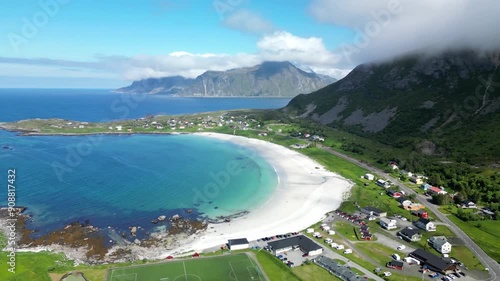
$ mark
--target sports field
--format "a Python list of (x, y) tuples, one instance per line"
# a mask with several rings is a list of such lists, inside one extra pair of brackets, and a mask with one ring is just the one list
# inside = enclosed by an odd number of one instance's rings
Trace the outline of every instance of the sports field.
[(245, 254), (237, 254), (206, 258), (194, 258), (176, 261), (167, 261), (160, 263), (110, 269), (107, 275), (107, 281), (227, 281), (264, 281), (268, 280), (261, 271), (254, 260)]

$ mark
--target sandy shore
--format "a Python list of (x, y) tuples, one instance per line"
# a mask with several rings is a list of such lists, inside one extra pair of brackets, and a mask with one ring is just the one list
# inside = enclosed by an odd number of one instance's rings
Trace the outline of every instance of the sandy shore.
[(197, 239), (184, 249), (198, 251), (227, 243), (227, 239), (238, 238), (246, 238), (250, 240), (255, 240), (262, 237), (302, 230), (322, 219), (327, 212), (334, 210), (341, 204), (343, 193), (348, 192), (353, 184), (336, 174), (328, 171), (322, 166), (308, 157), (297, 152), (279, 145), (260, 140), (243, 137), (213, 133), (196, 133), (200, 135), (232, 142), (255, 150), (274, 167), (279, 178), (279, 185), (268, 201), (245, 216), (235, 219), (229, 223), (217, 224), (210, 224), (202, 236)]
[[(242, 216), (234, 219), (229, 223), (209, 224), (207, 230), (188, 237), (179, 237), (167, 245), (159, 245), (149, 248), (131, 244), (125, 247), (131, 250), (136, 259), (162, 259), (169, 255), (179, 256), (225, 245), (228, 239), (243, 238), (250, 240), (302, 230), (321, 220), (327, 212), (334, 210), (340, 205), (344, 194), (350, 190), (352, 183), (338, 175), (328, 171), (322, 166), (306, 156), (285, 147), (265, 141), (237, 136), (213, 133), (196, 133), (195, 135), (213, 138), (234, 143), (254, 150), (270, 164), (275, 170), (279, 179), (279, 183), (274, 192), (266, 202)], [(36, 251), (45, 250), (65, 253), (68, 257), (78, 260), (85, 259), (81, 254), (77, 254), (74, 250), (56, 245), (26, 249), (23, 251)], [(111, 253), (124, 247), (117, 245), (111, 249)]]

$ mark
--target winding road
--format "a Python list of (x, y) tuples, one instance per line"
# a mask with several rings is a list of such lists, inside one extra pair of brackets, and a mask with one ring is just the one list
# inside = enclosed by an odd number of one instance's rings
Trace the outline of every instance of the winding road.
[[(434, 204), (428, 202), (424, 196), (417, 194), (417, 198), (424, 206), (433, 212), (437, 217), (440, 220), (447, 225), (454, 234), (463, 241), (466, 246), (475, 254), (479, 261), (489, 269), (490, 276), (491, 277), (485, 280), (499, 280), (500, 272), (500, 265), (495, 260), (490, 257), (470, 238), (446, 216), (440, 212)], [(318, 147), (336, 156), (346, 160), (363, 168), (381, 177), (387, 178), (389, 180), (408, 194), (416, 194), (413, 190), (407, 187), (398, 180), (381, 170), (347, 155), (338, 152), (326, 146), (318, 145)]]

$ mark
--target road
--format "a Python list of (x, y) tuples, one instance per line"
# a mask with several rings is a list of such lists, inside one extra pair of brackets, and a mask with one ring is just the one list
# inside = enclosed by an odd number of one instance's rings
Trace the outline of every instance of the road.
[[(417, 199), (427, 208), (432, 211), (436, 215), (438, 219), (447, 224), (451, 231), (459, 238), (463, 240), (465, 245), (475, 254), (478, 259), (485, 267), (489, 268), (490, 278), (485, 280), (497, 280), (500, 275), (500, 265), (495, 260), (490, 257), (471, 239), (458, 227), (442, 213), (438, 209), (435, 205), (427, 201), (425, 197), (417, 194)], [(408, 194), (416, 194), (413, 190), (407, 187), (398, 180), (381, 170), (347, 155), (338, 152), (328, 147), (322, 146), (317, 146), (320, 148), (336, 156), (346, 160), (363, 168), (378, 176), (386, 178)]]

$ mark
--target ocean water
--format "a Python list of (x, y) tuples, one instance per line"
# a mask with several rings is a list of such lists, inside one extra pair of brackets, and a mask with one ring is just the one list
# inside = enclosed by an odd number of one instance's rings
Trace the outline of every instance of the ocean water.
[[(103, 228), (110, 226), (123, 232), (130, 226), (141, 226), (146, 230), (154, 228), (150, 221), (163, 214), (170, 216), (177, 213), (187, 216), (186, 209), (194, 210), (189, 216), (207, 216), (212, 218), (250, 210), (263, 203), (276, 186), (277, 178), (273, 168), (262, 158), (249, 149), (235, 144), (195, 135), (164, 135), (160, 136), (144, 135), (116, 136), (17, 136), (13, 133), (0, 131), (0, 170), (7, 181), (7, 169), (16, 169), (17, 206), (28, 206), (28, 212), (33, 216), (32, 227), (40, 230), (39, 235), (61, 227), (73, 221), (83, 222), (87, 220), (93, 225)], [(2, 148), (7, 143), (13, 150)]]
[[(256, 208), (266, 200), (277, 184), (277, 179), (273, 168), (257, 154), (247, 148), (230, 143), (200, 136), (184, 135), (70, 136), (22, 136), (12, 132), (0, 131), (0, 175), (4, 175), (6, 182), (8, 169), (17, 169), (16, 205), (26, 207), (33, 219), (29, 226), (39, 231), (35, 235), (42, 235), (74, 221), (84, 222), (88, 220), (93, 225), (103, 228), (110, 226), (117, 231), (127, 231), (129, 226), (141, 226), (143, 234), (156, 228), (150, 221), (161, 215), (171, 216), (175, 214), (194, 217), (202, 216), (212, 218), (229, 215)], [(132, 96), (113, 93), (107, 90), (0, 89), (0, 122), (37, 118), (61, 118), (84, 121), (101, 121), (137, 118), (154, 114), (181, 114), (244, 108), (278, 108), (286, 105), (290, 99), (176, 98), (161, 96), (147, 96), (139, 100)], [(2, 148), (7, 144), (12, 150)], [(5, 206), (8, 201), (3, 201), (0, 206)]]
[(0, 89), (0, 122), (7, 122), (35, 118), (61, 118), (80, 121), (99, 122), (121, 119), (132, 119), (152, 115), (186, 114), (212, 111), (238, 109), (270, 109), (283, 107), (289, 102), (291, 98), (271, 98), (267, 99), (253, 98), (173, 98), (168, 96), (152, 95), (135, 95), (114, 93), (109, 90), (79, 89)]

